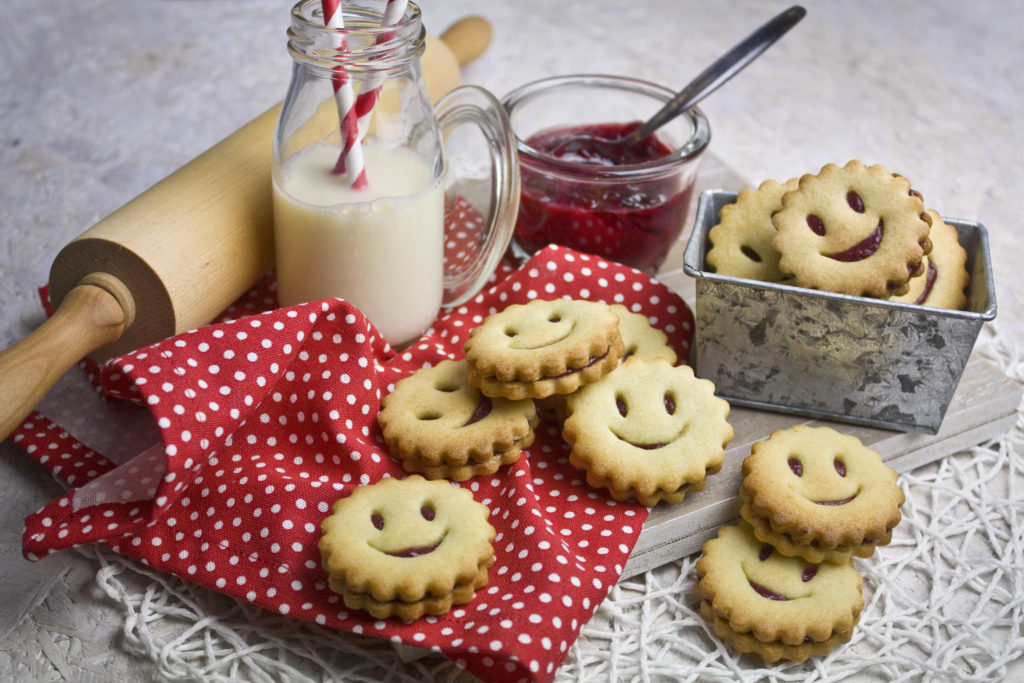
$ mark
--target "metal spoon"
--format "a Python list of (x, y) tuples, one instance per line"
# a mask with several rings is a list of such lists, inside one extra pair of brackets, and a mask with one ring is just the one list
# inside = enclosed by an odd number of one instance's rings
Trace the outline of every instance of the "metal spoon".
[(588, 157), (592, 156), (615, 159), (621, 156), (620, 150), (630, 145), (636, 145), (666, 123), (694, 106), (744, 68), (800, 21), (806, 14), (806, 10), (797, 4), (776, 16), (735, 46), (713, 63), (694, 79), (646, 122), (620, 138), (610, 139), (583, 134), (574, 136), (561, 142), (548, 153), (554, 156), (560, 156), (569, 153)]

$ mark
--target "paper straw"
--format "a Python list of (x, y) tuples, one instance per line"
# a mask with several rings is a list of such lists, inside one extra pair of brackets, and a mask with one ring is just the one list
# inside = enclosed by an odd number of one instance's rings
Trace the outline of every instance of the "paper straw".
[[(360, 138), (358, 131), (358, 120), (355, 107), (355, 96), (348, 73), (339, 65), (332, 70), (332, 83), (338, 110), (343, 144), (342, 151), (333, 170), (335, 174), (346, 174), (353, 189), (365, 189), (368, 183), (365, 171)], [(340, 0), (320, 0), (326, 27), (340, 29), (345, 27)], [(344, 49), (344, 38), (341, 37), (338, 49)]]
[[(358, 132), (360, 141), (364, 138), (369, 124), (370, 115), (378, 99), (383, 79), (381, 76), (377, 75), (365, 81), (356, 100), (355, 108), (358, 125)], [(381, 27), (393, 26), (401, 21), (406, 10), (408, 0), (387, 0), (386, 8), (382, 16)], [(378, 37), (377, 42), (381, 42), (392, 38), (391, 34), (385, 34)]]

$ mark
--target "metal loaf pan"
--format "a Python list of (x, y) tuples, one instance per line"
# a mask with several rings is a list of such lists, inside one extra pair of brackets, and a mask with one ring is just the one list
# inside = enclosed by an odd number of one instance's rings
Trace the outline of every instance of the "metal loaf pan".
[(714, 382), (717, 394), (731, 403), (747, 407), (896, 430), (937, 433), (984, 321), (995, 319), (996, 305), (987, 232), (978, 222), (946, 218), (942, 219), (957, 229), (960, 243), (968, 253), (967, 268), (971, 276), (967, 310), (955, 311), (819, 291), (720, 275), (706, 269), (707, 234), (717, 224), (720, 208), (735, 201), (737, 192), (710, 189), (700, 195), (695, 224), (684, 254), (684, 271), (696, 280), (696, 326), (694, 360), (696, 374)]

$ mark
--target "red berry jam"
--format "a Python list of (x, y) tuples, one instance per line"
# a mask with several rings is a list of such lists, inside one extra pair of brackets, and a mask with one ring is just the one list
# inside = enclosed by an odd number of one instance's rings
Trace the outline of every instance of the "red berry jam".
[(640, 125), (635, 122), (564, 127), (539, 133), (528, 139), (527, 144), (534, 149), (562, 160), (576, 162), (582, 167), (595, 166), (595, 176), (589, 178), (581, 173), (574, 178), (566, 178), (563, 171), (543, 162), (542, 158), (532, 157), (521, 164), (521, 201), (515, 233), (516, 242), (531, 254), (552, 242), (587, 252), (652, 273), (656, 272), (669, 249), (684, 229), (693, 183), (682, 181), (676, 172), (635, 180), (599, 177), (602, 170), (651, 161), (670, 155), (675, 151), (654, 135), (637, 143), (609, 148), (600, 140), (616, 140)]

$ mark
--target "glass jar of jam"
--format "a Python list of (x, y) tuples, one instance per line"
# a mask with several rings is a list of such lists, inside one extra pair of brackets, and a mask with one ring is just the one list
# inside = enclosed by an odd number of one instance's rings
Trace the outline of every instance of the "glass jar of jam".
[(710, 124), (697, 107), (678, 117), (644, 140), (609, 150), (603, 145), (588, 145), (591, 138), (617, 139), (641, 124), (676, 94), (671, 90), (645, 81), (626, 77), (598, 75), (573, 75), (539, 80), (522, 86), (502, 99), (517, 137), (521, 182), (521, 199), (512, 247), (521, 258), (553, 242), (655, 274), (685, 228), (700, 158), (710, 140)]

